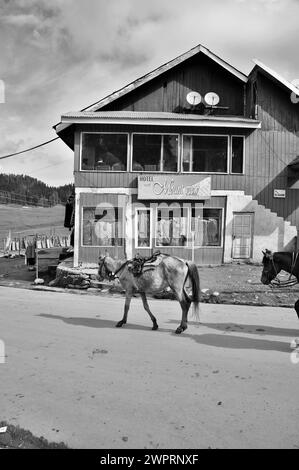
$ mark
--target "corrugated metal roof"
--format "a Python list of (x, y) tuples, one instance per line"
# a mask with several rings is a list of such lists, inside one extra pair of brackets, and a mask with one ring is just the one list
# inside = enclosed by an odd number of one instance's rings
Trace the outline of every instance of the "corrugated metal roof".
[(69, 112), (62, 115), (62, 122), (74, 119), (91, 119), (100, 120), (121, 119), (128, 120), (132, 119), (145, 120), (151, 119), (158, 120), (162, 120), (203, 121), (203, 120), (218, 121), (238, 122), (259, 123), (259, 121), (242, 117), (244, 116), (223, 116), (205, 115), (181, 113), (159, 112), (146, 112), (124, 111), (108, 111), (88, 112), (85, 111), (81, 112)]

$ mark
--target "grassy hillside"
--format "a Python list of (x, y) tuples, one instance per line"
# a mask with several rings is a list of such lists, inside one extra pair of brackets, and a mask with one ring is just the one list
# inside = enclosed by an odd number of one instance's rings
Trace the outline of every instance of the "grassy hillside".
[(58, 205), (48, 208), (27, 206), (0, 205), (0, 239), (6, 237), (10, 229), (12, 232), (12, 236), (29, 235), (37, 233), (42, 234), (51, 234), (55, 229), (55, 233), (61, 235), (69, 235), (69, 230), (63, 226), (64, 220), (64, 212), (65, 210), (63, 205)]

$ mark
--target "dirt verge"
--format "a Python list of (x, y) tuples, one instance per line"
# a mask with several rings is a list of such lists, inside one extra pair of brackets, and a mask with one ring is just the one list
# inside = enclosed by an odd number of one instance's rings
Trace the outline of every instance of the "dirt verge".
[(0, 449), (67, 449), (68, 447), (62, 442), (58, 443), (52, 442), (48, 442), (45, 438), (41, 437), (35, 437), (30, 431), (23, 429), (18, 426), (14, 426), (2, 421), (0, 424), (0, 428), (8, 427), (6, 431), (0, 433)]

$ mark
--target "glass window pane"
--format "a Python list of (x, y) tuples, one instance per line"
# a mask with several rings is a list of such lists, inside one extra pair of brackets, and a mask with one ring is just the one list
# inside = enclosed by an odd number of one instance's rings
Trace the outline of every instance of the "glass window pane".
[(225, 136), (193, 136), (193, 158), (191, 171), (196, 172), (227, 172), (227, 160), (228, 138)]
[(183, 171), (190, 171), (191, 151), (191, 147), (192, 137), (190, 136), (183, 136)]
[(151, 245), (151, 231), (150, 222), (151, 224), (150, 210), (137, 210), (137, 247), (150, 247)]
[(161, 153), (161, 135), (133, 135), (133, 171), (160, 171)]
[(178, 154), (178, 136), (176, 135), (164, 135), (163, 138), (163, 170), (166, 171), (177, 172)]
[(232, 139), (232, 160), (231, 169), (232, 173), (243, 173), (243, 149), (244, 141), (243, 137), (239, 136), (233, 136)]
[(109, 171), (125, 171), (127, 168), (127, 159), (128, 139), (126, 134), (94, 134), (82, 133), (82, 159), (81, 166), (82, 170)]
[(195, 246), (221, 246), (221, 217), (222, 209), (202, 209), (202, 215), (200, 211), (196, 213), (194, 209), (192, 209), (192, 218), (191, 225), (194, 229), (195, 235)]
[(89, 208), (83, 208), (83, 236), (82, 242), (83, 246), (122, 246), (123, 242), (122, 223), (122, 208), (113, 208), (109, 207), (105, 208), (87, 207)]
[(188, 216), (187, 209), (179, 208), (165, 208), (157, 210), (156, 235), (156, 246), (186, 246), (187, 242), (188, 225)]
[(140, 135), (136, 133), (133, 137), (133, 166), (132, 164), (133, 171), (149, 171), (153, 172), (164, 171), (172, 171), (177, 172), (178, 152), (178, 135), (166, 135), (144, 134)]

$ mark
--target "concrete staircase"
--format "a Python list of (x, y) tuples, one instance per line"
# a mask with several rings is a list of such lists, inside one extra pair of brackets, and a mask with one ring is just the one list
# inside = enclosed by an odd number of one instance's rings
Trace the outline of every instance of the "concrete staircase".
[(232, 191), (227, 194), (227, 216), (226, 227), (225, 244), (224, 261), (231, 259), (232, 247), (232, 234), (233, 212), (245, 212), (254, 213), (253, 231), (252, 261), (261, 261), (262, 252), (266, 247), (272, 251), (292, 251), (296, 250), (297, 244), (297, 228), (271, 210), (260, 204), (249, 195), (245, 195), (243, 191), (236, 192)]

